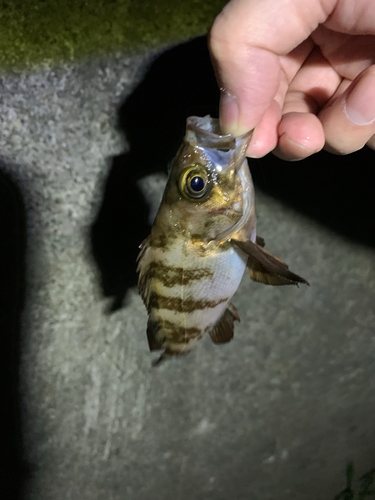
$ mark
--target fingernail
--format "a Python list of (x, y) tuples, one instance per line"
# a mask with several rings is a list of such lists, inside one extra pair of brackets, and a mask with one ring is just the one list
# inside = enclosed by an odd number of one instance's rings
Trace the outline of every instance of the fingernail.
[(237, 129), (239, 112), (238, 103), (236, 97), (223, 89), (221, 93), (220, 106), (220, 122), (222, 133), (227, 134), (235, 133)]
[(344, 112), (346, 116), (353, 124), (362, 126), (371, 124), (375, 119), (375, 97), (374, 93), (375, 83), (375, 75), (371, 74), (361, 78), (346, 98), (344, 105)]
[(247, 157), (253, 159), (258, 159), (262, 157), (261, 155), (256, 155), (254, 151), (258, 145), (259, 144), (258, 141), (255, 141), (255, 143), (252, 139), (247, 150)]

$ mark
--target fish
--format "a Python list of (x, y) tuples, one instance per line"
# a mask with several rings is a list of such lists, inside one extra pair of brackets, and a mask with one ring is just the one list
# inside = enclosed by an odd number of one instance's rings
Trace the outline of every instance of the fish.
[(148, 312), (147, 336), (150, 351), (163, 350), (162, 354), (153, 364), (158, 364), (165, 359), (186, 354), (197, 345), (204, 335), (208, 334), (215, 345), (228, 342), (233, 338), (235, 321), (240, 321), (238, 311), (230, 301), (237, 290), (247, 267), (252, 280), (269, 285), (288, 285), (309, 284), (305, 279), (290, 271), (287, 264), (264, 248), (265, 244), (263, 238), (257, 236), (254, 189), (246, 157), (246, 152), (252, 132), (239, 137), (221, 134), (219, 120), (208, 115), (204, 117), (187, 117), (185, 136), (178, 151), (171, 163), (167, 182), (161, 202), (149, 235), (141, 245), (138, 260), (138, 288)]

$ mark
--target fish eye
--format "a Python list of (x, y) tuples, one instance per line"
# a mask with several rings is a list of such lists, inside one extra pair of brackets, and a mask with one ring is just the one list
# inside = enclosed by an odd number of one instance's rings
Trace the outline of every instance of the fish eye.
[(206, 170), (200, 165), (194, 165), (187, 168), (182, 172), (179, 185), (180, 191), (185, 197), (190, 198), (196, 199), (201, 198), (207, 193), (208, 189), (208, 178)]
[(188, 188), (195, 193), (199, 193), (204, 190), (205, 185), (206, 183), (204, 178), (198, 175), (195, 175), (195, 176), (190, 179), (189, 178), (189, 183)]

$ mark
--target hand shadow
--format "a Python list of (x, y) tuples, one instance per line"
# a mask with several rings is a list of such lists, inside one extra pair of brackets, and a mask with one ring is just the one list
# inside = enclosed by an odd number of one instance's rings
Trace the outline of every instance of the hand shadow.
[(218, 115), (219, 94), (209, 57), (206, 37), (202, 37), (166, 51), (154, 61), (142, 82), (119, 109), (119, 129), (125, 133), (130, 145), (130, 152), (112, 158), (112, 166), (105, 187), (102, 205), (91, 230), (92, 251), (101, 274), (101, 283), (104, 296), (113, 298), (112, 311), (119, 309), (123, 302), (128, 288), (137, 284), (136, 261), (140, 244), (151, 230), (148, 221), (148, 205), (136, 182), (143, 177), (156, 172), (167, 172), (167, 165), (176, 153), (184, 133), (186, 118), (192, 115)]
[[(138, 246), (149, 233), (148, 206), (136, 182), (141, 178), (154, 172), (166, 172), (168, 163), (172, 159), (178, 148), (185, 129), (185, 121), (188, 116), (210, 114), (218, 117), (219, 93), (209, 56), (206, 37), (202, 37), (168, 50), (154, 61), (144, 79), (119, 110), (119, 129), (125, 133), (130, 145), (130, 152), (113, 158), (103, 197), (103, 202), (91, 232), (92, 252), (100, 270), (103, 295), (113, 298), (112, 311), (121, 307), (128, 288), (137, 284), (136, 259), (139, 251)], [(354, 154), (342, 157), (322, 152), (300, 162), (285, 162), (270, 154), (259, 160), (250, 160), (250, 166), (256, 188), (273, 196), (302, 213), (344, 236), (367, 245), (375, 247), (375, 206), (372, 193), (375, 185), (374, 151), (365, 148)]]

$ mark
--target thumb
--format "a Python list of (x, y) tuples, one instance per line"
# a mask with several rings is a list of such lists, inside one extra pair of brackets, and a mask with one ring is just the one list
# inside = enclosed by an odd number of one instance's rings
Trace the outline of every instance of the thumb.
[(332, 11), (338, 0), (277, 0), (231, 0), (217, 17), (210, 31), (209, 46), (217, 78), (221, 91), (220, 117), (223, 132), (240, 135), (255, 127), (269, 107), (279, 88), (282, 74), (280, 63), (280, 56), (285, 56), (310, 36), (319, 24), (324, 22)]

